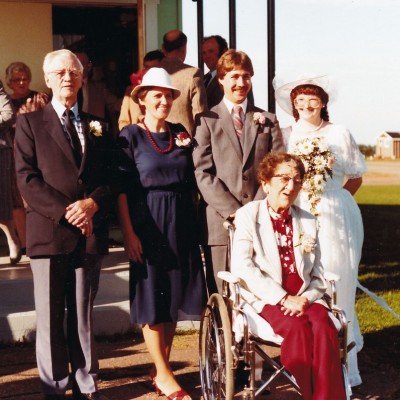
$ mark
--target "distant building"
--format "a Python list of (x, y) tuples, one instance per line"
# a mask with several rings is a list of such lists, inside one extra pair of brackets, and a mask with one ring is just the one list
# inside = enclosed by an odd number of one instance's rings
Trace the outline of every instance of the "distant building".
[(384, 131), (379, 135), (377, 139), (376, 152), (376, 157), (383, 158), (400, 158), (400, 132), (390, 132)]

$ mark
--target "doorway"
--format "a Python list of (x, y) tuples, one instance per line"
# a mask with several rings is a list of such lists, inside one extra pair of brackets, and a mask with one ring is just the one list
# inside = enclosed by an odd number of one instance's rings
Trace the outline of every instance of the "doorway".
[(129, 77), (131, 73), (138, 70), (137, 33), (138, 29), (137, 22), (137, 10), (136, 6), (115, 7), (53, 6), (53, 46), (54, 50), (66, 48), (74, 52), (83, 51), (87, 53), (93, 63), (93, 79), (104, 80), (110, 91), (118, 97), (123, 97), (125, 89), (130, 83)]

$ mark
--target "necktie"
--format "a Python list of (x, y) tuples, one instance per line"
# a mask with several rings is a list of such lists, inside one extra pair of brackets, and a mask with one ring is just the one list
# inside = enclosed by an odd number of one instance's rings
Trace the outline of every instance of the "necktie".
[(82, 154), (82, 148), (78, 133), (71, 119), (74, 118), (73, 112), (70, 110), (65, 110), (63, 117), (63, 121), (67, 137), (72, 148), (73, 149), (74, 157), (78, 166), (80, 166), (81, 162)]
[(211, 72), (209, 72), (205, 75), (204, 80), (205, 87), (207, 87), (208, 86), (210, 82), (212, 77)]
[(79, 110), (83, 110), (83, 85), (79, 90), (77, 96), (78, 106)]
[(241, 137), (243, 126), (242, 113), (243, 115), (242, 107), (239, 105), (235, 105), (233, 108), (233, 123), (237, 134), (239, 138)]

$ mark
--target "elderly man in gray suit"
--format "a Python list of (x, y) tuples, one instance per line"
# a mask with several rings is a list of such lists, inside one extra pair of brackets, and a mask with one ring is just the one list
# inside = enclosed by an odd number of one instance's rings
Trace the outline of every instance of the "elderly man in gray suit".
[[(112, 204), (113, 192), (110, 185), (108, 150), (110, 146), (107, 135), (103, 134), (101, 127), (79, 110), (77, 99), (78, 91), (82, 84), (82, 65), (76, 55), (64, 49), (46, 54), (43, 65), (46, 84), (52, 91), (52, 101), (39, 111), (20, 115), (17, 120), (16, 133), (16, 169), (19, 188), (27, 204), (27, 249), (33, 275), (37, 329), (36, 336), (36, 352), (38, 368), (45, 400), (66, 400), (65, 393), (71, 379), (74, 400), (108, 400), (97, 389), (97, 377), (99, 366), (95, 348), (92, 313), (94, 300), (98, 289), (102, 257), (108, 252), (108, 234), (107, 213)], [(67, 309), (66, 336), (64, 332), (65, 306)]]
[(221, 292), (221, 283), (216, 281), (215, 277), (218, 271), (225, 269), (226, 264), (228, 235), (223, 226), (224, 221), (233, 220), (237, 209), (253, 200), (263, 198), (263, 193), (257, 179), (257, 166), (268, 151), (283, 151), (282, 138), (278, 122), (275, 115), (264, 111), (248, 102), (247, 96), (251, 88), (251, 78), (254, 72), (251, 60), (244, 52), (229, 50), (220, 57), (217, 66), (217, 78), (225, 93), (222, 101), (196, 120), (195, 137), (196, 145), (193, 152), (196, 179), (202, 197), (203, 227), (203, 240), (207, 269), (207, 285), (210, 293)]
[(187, 43), (187, 38), (185, 34), (178, 30), (172, 30), (165, 34), (163, 40), (162, 49), (166, 57), (161, 62), (161, 67), (165, 69), (171, 76), (172, 85), (180, 90), (181, 94), (174, 102), (168, 118), (170, 122), (183, 124), (187, 131), (192, 135), (194, 127), (194, 121), (197, 114), (204, 112), (207, 108), (207, 97), (201, 70), (184, 63), (186, 57)]

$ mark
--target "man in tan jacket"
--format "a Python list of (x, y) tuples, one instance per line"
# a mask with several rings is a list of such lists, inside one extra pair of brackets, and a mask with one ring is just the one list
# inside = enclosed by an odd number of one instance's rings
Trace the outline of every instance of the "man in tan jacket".
[(169, 116), (168, 121), (175, 123), (182, 123), (187, 130), (189, 134), (193, 134), (195, 116), (200, 113), (204, 112), (207, 108), (207, 101), (206, 92), (203, 80), (203, 75), (200, 69), (191, 66), (184, 63), (186, 57), (187, 43), (187, 38), (185, 34), (178, 30), (173, 30), (168, 32), (164, 35), (162, 49), (166, 57), (161, 62), (161, 66), (171, 75), (172, 85), (180, 90), (181, 94), (174, 102)]

